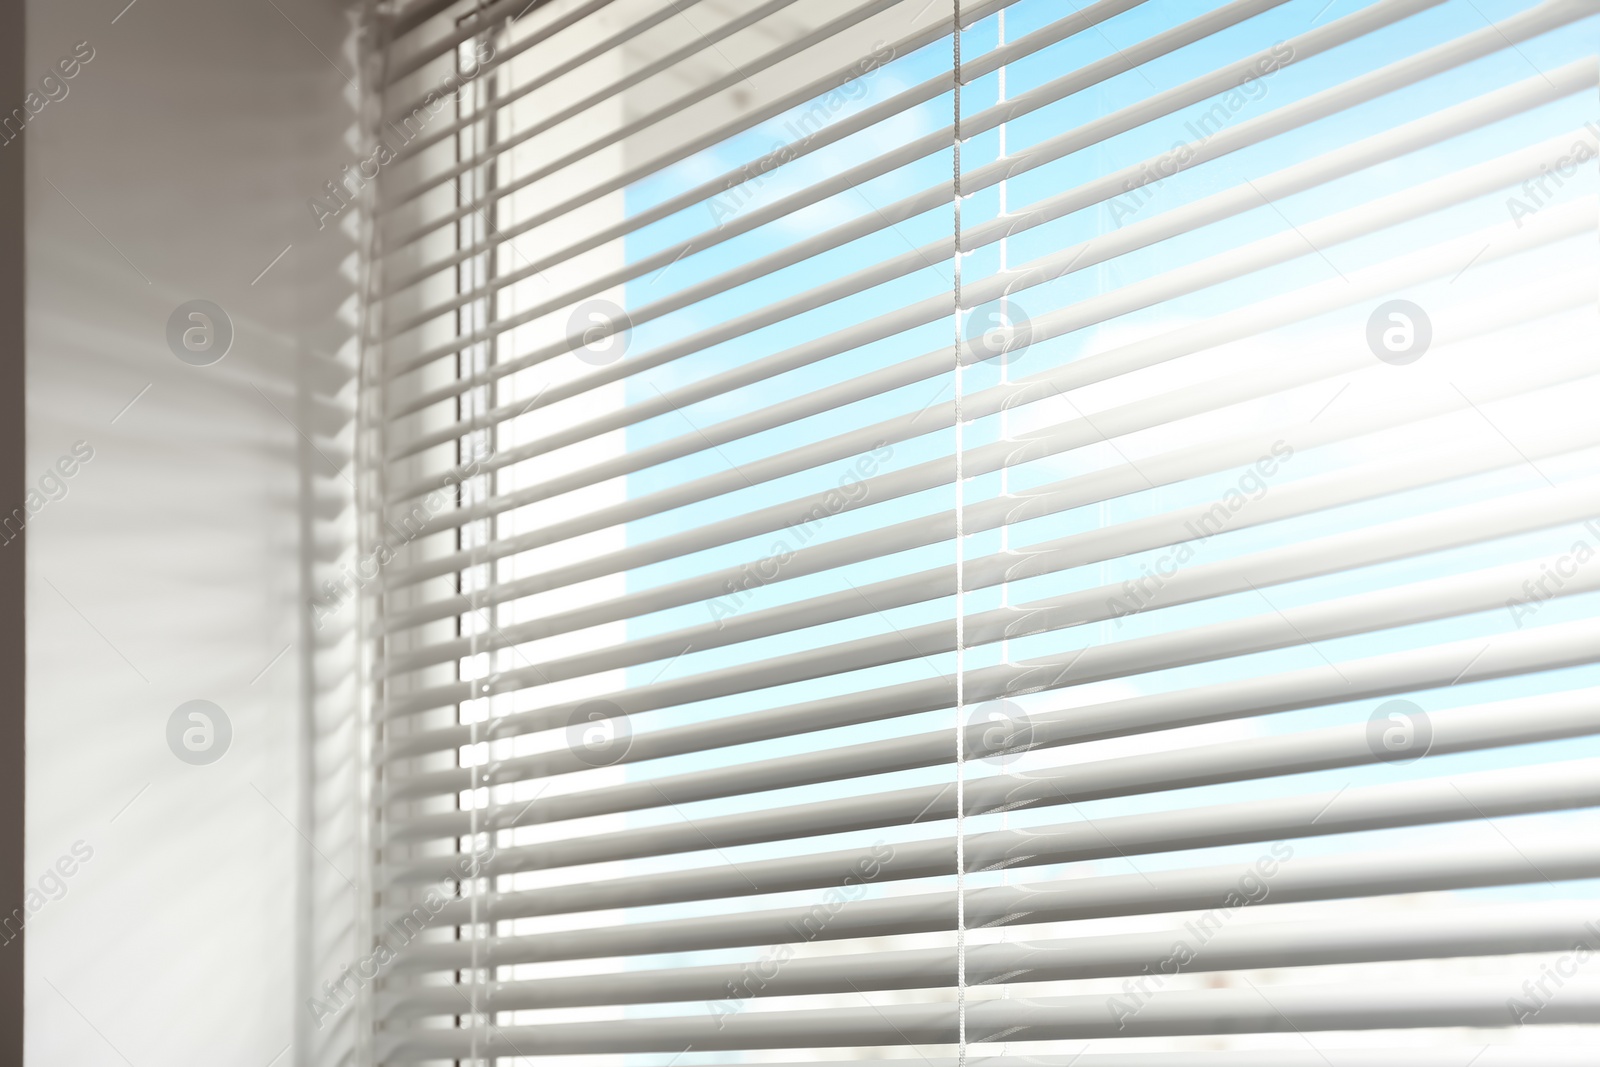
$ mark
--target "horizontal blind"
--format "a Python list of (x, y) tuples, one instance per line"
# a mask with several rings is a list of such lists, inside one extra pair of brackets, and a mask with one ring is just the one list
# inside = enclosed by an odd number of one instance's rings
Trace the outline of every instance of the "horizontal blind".
[(1193, 5), (1029, 0), (603, 0), (507, 3), (417, 3), (373, 23), (372, 239), (364, 490), (372, 522), (347, 586), (370, 604), (372, 955), (330, 975), (318, 1014), (359, 1001), (374, 1063), (574, 1061), (658, 1066), (894, 1059), (972, 1065), (1549, 1064), (1589, 1062), (1600, 1017), (1600, 853), (1593, 845), (1600, 791), (1600, 430), (1595, 427), (1596, 27), (1590, 0), (1234, 0)]

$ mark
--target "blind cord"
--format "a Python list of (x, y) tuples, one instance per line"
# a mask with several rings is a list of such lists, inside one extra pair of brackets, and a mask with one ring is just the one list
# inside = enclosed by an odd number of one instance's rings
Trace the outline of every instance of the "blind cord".
[(967, 1051), (964, 822), (965, 818), (964, 555), (964, 427), (962, 405), (964, 386), (962, 320), (962, 219), (961, 106), (962, 84), (961, 38), (962, 29), (961, 0), (953, 0), (953, 260), (954, 350), (955, 622), (955, 669), (956, 857), (957, 1067), (965, 1067)]
[[(1000, 380), (1003, 388), (1009, 389), (1011, 378), (1009, 373), (1015, 336), (1010, 310), (1008, 287), (1000, 297), (1000, 324), (1004, 340), (1000, 355)], [(1010, 398), (1009, 393), (1000, 414), (1000, 439), (1010, 442)], [(997, 13), (997, 50), (1007, 45), (1006, 10), (1003, 6)], [(998, 269), (1003, 277), (1009, 269), (1007, 236), (1002, 235), (998, 245)], [(1002, 63), (997, 70), (997, 104), (1007, 100), (1006, 64)], [(997, 159), (1007, 158), (1007, 125), (1002, 120), (997, 129)], [(1007, 183), (1003, 178), (997, 185), (999, 218), (1008, 215)], [(999, 474), (999, 495), (1008, 499), (1010, 490), (1009, 465), (1002, 465)], [(1001, 524), (1001, 553), (1008, 555), (1011, 549), (1010, 523)], [(1001, 662), (1009, 667), (1012, 663), (1009, 630), (1001, 645)], [(1001, 760), (1000, 772), (1009, 777), (1013, 774), (1013, 754)], [(1001, 605), (1010, 607), (1008, 568), (1008, 579), (1000, 585)], [(1001, 832), (1010, 831), (1010, 812), (1001, 813)], [(1001, 885), (1010, 885), (1010, 871), (1008, 867), (1001, 872)], [(1000, 983), (1000, 999), (1009, 999), (1009, 984)], [(1003, 924), (998, 931), (998, 939), (1003, 944), (1007, 939)], [(1006, 739), (1008, 750), (1016, 739), (1012, 732)], [(1009, 1052), (1009, 1041), (1002, 1044), (1001, 1056)], [(1007, 729), (1015, 731), (1017, 723), (1006, 721)]]

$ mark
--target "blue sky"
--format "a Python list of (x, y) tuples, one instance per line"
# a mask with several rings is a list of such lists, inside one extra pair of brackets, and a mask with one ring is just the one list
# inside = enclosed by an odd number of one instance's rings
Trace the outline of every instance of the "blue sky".
[[(1581, 127), (1595, 112), (1593, 89), (1019, 294), (1018, 303), (1036, 319), (1175, 269)], [(1225, 437), (1243, 427), (1281, 423), (1288, 440), (1328, 403), (1335, 418), (1351, 417), (1385, 390), (1488, 389), (1507, 351), (1561, 352), (1592, 320), (1570, 312), (1493, 337), (1469, 339), (1392, 376), (1335, 376), (1162, 433), (1083, 448), (970, 482), (967, 505), (1174, 449), (1189, 433)], [(1462, 101), (1595, 54), (1595, 18), (1523, 42), (1164, 181), (1135, 223)], [(1310, 286), (1332, 284), (1376, 263), (1508, 221), (1501, 193), (1127, 315), (1035, 345), (1017, 358), (1013, 377), (1039, 372)], [(1536, 563), (1566, 550), (1583, 531), (1577, 524), (1487, 543), (1156, 611), (1120, 627), (1101, 622), (1011, 642), (1012, 658), (1025, 658), (1264, 613), (1519, 560)], [(1361, 9), (1353, 0), (1294, 0), (1006, 125), (1012, 153)], [(1306, 668), (1452, 640), (1489, 639), (1517, 628), (1506, 611), (1496, 611), (1150, 674), (1021, 701), (1031, 711)], [(1200, 565), (1596, 473), (1594, 450), (1532, 466), (1516, 463), (1477, 476), (1219, 536), (1200, 548)], [(758, 228), (628, 285), (630, 309), (734, 269), (804, 238), (950, 181), (949, 150), (914, 161), (794, 217)], [(1535, 6), (1527, 3), (1451, 0), (1273, 74), (1231, 122), (1241, 123)], [(1352, 787), (1600, 754), (1600, 742), (1589, 739), (1136, 797), (1014, 814), (1012, 826)], [(629, 350), (633, 356), (948, 235), (949, 204), (635, 328)], [(949, 290), (948, 260), (628, 379), (630, 404)], [(629, 428), (626, 445), (637, 450), (948, 345), (953, 323), (945, 318)], [(1083, 393), (1085, 410), (1097, 411), (1195, 381), (1359, 346), (1370, 301)], [(1496, 434), (1513, 438), (1543, 420), (1576, 417), (1594, 399), (1592, 383), (1345, 444), (1300, 449), (1271, 487), (1438, 442)], [(630, 475), (629, 496), (640, 496), (950, 398), (948, 374)], [(952, 618), (953, 599), (944, 598), (628, 669), (631, 686)], [(1170, 149), (1208, 100), (1011, 179), (1004, 190), (1013, 211)], [(1008, 99), (1212, 9), (1214, 5), (1149, 2), (1006, 68)], [(1407, 292), (1427, 308), (1516, 308), (1517, 293), (1565, 270), (1593, 270), (1592, 247), (1571, 239), (1535, 256), (1484, 264)], [(954, 656), (934, 656), (639, 716), (636, 732), (952, 673)], [(747, 211), (950, 123), (949, 94), (786, 167), (756, 191)], [(1218, 499), (1241, 475), (1233, 468), (1020, 524), (1009, 536), (1018, 546)], [(837, 482), (844, 460), (629, 524), (629, 543), (642, 543), (764, 506), (800, 498)], [(950, 710), (627, 768), (629, 776), (655, 776), (952, 726)], [(635, 213), (760, 155), (785, 136), (783, 115), (629, 188), (627, 208)], [(945, 542), (759, 589), (745, 610), (757, 610), (949, 563), (953, 548)], [(947, 766), (636, 815), (639, 825), (950, 780)], [(968, 612), (1127, 580), (1160, 550), (970, 594)], [(1427, 712), (1595, 684), (1600, 670), (1585, 668), (1410, 694)], [(1361, 700), (1197, 730), (1164, 742), (1198, 743), (1364, 722), (1378, 701)], [(1119, 221), (1101, 204), (1019, 234), (1005, 243), (1012, 267), (1115, 230)], [(819, 537), (832, 540), (949, 509), (954, 491), (944, 486), (829, 518)], [(629, 573), (631, 591), (768, 555), (780, 534), (768, 534)], [(949, 67), (948, 39), (886, 65), (838, 115), (885, 100)], [(703, 204), (641, 229), (627, 240), (626, 257), (637, 261), (707, 229), (714, 220)], [(1077, 410), (1047, 403), (967, 427), (967, 447), (1075, 417)], [(1431, 828), (1305, 841), (1304, 855), (1442, 840), (1455, 831)], [(629, 639), (708, 622), (707, 605), (700, 602), (628, 622)], [(887, 471), (950, 455), (954, 435), (946, 431), (895, 444)], [(1012, 41), (1062, 15), (1060, 3), (1023, 0), (1007, 10), (1006, 37)], [(1254, 859), (1260, 845), (1138, 858), (1138, 869)], [(1592, 593), (1542, 605), (1533, 627), (1593, 617), (1598, 600)], [(948, 832), (948, 825), (883, 831), (803, 843), (820, 851), (880, 837), (914, 840)], [(969, 116), (996, 103), (999, 78), (990, 74), (963, 90)], [(999, 247), (987, 247), (962, 263), (969, 287), (999, 270)], [(964, 203), (968, 228), (996, 216), (1000, 190), (988, 188)], [(1505, 897), (1593, 895), (1594, 884), (1497, 889)], [(964, 146), (965, 171), (998, 158), (997, 131)], [(969, 58), (995, 46), (999, 20), (989, 17), (964, 36)], [(708, 853), (629, 864), (635, 872), (720, 861)], [(727, 850), (733, 861), (794, 853), (792, 843)], [(1594, 195), (1593, 165), (1559, 191), (1558, 200)], [(1001, 535), (986, 532), (967, 542), (969, 560), (998, 550)], [(997, 382), (993, 364), (966, 373), (968, 396)], [(999, 662), (999, 645), (970, 651), (968, 670)], [(705, 905), (639, 910), (640, 918), (704, 912)], [(969, 834), (999, 825), (988, 817), (969, 821)], [(1106, 861), (1094, 873), (1126, 873), (1128, 865)], [(1043, 867), (1020, 878), (1038, 881), (1063, 871)]]

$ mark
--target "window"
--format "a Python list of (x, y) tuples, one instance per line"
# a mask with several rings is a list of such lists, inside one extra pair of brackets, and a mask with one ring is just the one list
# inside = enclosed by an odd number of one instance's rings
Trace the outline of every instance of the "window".
[(1043, 1057), (1062, 1066), (1586, 1063), (1600, 1018), (1596, 704), (1600, 517), (1595, 410), (1596, 20), (1577, 0), (1236, 0), (1226, 3), (707, 0), (416, 4), (371, 27), (372, 196), (364, 433), (372, 773), (370, 965), (350, 987), (381, 1063), (573, 1061), (643, 1065)]

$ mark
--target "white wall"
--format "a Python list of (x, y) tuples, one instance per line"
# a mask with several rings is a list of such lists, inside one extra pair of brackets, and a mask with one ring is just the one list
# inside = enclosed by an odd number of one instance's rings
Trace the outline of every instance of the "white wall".
[[(135, 0), (28, 0), (27, 78), (34, 84), (83, 41), (94, 55), (27, 124), (29, 467), (37, 480), (80, 441), (94, 453), (29, 520), (28, 871), (32, 884), (50, 879), (27, 919), (27, 1063), (52, 1066), (337, 1063), (349, 1048), (352, 1016), (315, 1031), (305, 997), (357, 957), (353, 610), (314, 630), (306, 602), (352, 558), (351, 445), (355, 246), (344, 227), (318, 228), (306, 202), (357, 157), (352, 136), (355, 64), (338, 0)], [(176, 306), (200, 298), (222, 306), (236, 329), (230, 353), (214, 366), (192, 367), (169, 351), (165, 328)], [(211, 700), (232, 720), (232, 744), (217, 763), (193, 767), (168, 749), (167, 720), (181, 703)], [(702, 105), (670, 130), (654, 130), (590, 161), (590, 171), (645, 157), (791, 83), (798, 73)], [(661, 81), (722, 76), (722, 59), (710, 52)], [(616, 122), (659, 100), (660, 86), (625, 94), (613, 110)], [(57, 883), (47, 872), (79, 842), (94, 854)], [(789, 31), (802, 32), (840, 4), (795, 11)], [(589, 215), (538, 234), (562, 246)], [(771, 48), (766, 25), (739, 38), (743, 49)], [(609, 221), (622, 211), (620, 194), (592, 207)], [(583, 402), (621, 403), (621, 387)], [(641, 60), (635, 49), (607, 57), (611, 64)], [(615, 28), (604, 18), (574, 39)], [(714, 3), (718, 19), (745, 7)]]
[[(355, 155), (344, 141), (352, 120), (347, 18), (328, 0), (221, 3), (186, 0), (29, 0), (27, 56), (31, 84), (85, 40), (95, 55), (27, 125), (29, 467), (36, 481), (80, 440), (94, 455), (28, 523), (28, 873), (34, 885), (80, 840), (94, 852), (27, 921), (27, 1063), (40, 1065), (303, 1064), (328, 1036), (306, 1033), (305, 979), (349, 957), (355, 859), (349, 812), (349, 635), (335, 626), (313, 637), (305, 599), (342, 550), (353, 521), (344, 474), (352, 384), (350, 238), (333, 227), (318, 233), (305, 201)], [(186, 365), (167, 348), (165, 323), (176, 305), (200, 297), (223, 306), (237, 330), (230, 354), (209, 368)], [(213, 700), (232, 719), (232, 746), (217, 763), (192, 767), (168, 750), (167, 721), (180, 703)]]

